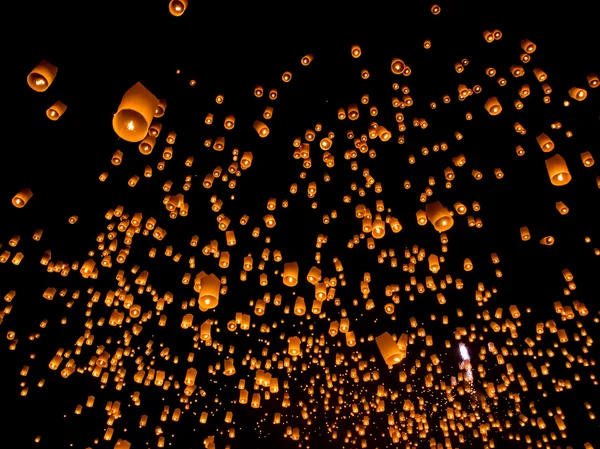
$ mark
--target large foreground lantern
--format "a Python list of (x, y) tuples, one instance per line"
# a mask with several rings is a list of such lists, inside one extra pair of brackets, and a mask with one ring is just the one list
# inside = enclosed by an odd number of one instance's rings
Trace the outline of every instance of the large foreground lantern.
[(124, 140), (131, 142), (139, 142), (145, 138), (147, 134), (156, 110), (159, 104), (159, 100), (147, 89), (142, 84), (138, 82), (124, 94), (117, 112), (113, 118), (113, 128), (116, 134)]

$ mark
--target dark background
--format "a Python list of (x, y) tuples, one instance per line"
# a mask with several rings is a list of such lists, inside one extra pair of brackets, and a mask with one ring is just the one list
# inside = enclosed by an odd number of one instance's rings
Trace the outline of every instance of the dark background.
[[(333, 277), (332, 257), (343, 260), (348, 286), (337, 291), (357, 336), (410, 332), (409, 318), (414, 316), (435, 339), (433, 350), (443, 360), (444, 379), (459, 371), (453, 331), (458, 326), (482, 325), (473, 296), (478, 282), (499, 289), (485, 309), (518, 305), (524, 316), (515, 346), (520, 349), (539, 321), (553, 319), (571, 335), (578, 331), (574, 320), (561, 323), (552, 302), (579, 299), (597, 317), (599, 259), (592, 249), (599, 246), (597, 167), (584, 168), (578, 154), (589, 149), (598, 160), (598, 91), (587, 87), (586, 74), (600, 72), (593, 11), (587, 2), (440, 2), (442, 13), (434, 17), (425, 3), (310, 5), (208, 5), (192, 0), (183, 17), (170, 16), (167, 1), (125, 2), (29, 2), (19, 12), (5, 17), (4, 85), (4, 143), (0, 184), (0, 241), (3, 251), (14, 234), (22, 236), (18, 249), (26, 255), (20, 266), (0, 265), (0, 293), (17, 290), (11, 313), (4, 316), (1, 331), (17, 330), (18, 348), (10, 352), (6, 339), (0, 347), (4, 447), (31, 447), (37, 434), (43, 447), (113, 447), (118, 437), (130, 441), (133, 448), (158, 444), (154, 429), (159, 424), (170, 447), (196, 449), (207, 435), (215, 435), (218, 447), (360, 447), (360, 442), (343, 445), (344, 434), (362, 419), (349, 417), (352, 387), (373, 402), (378, 382), (348, 384), (336, 441), (326, 432), (336, 416), (324, 411), (318, 389), (324, 373), (317, 365), (301, 373), (300, 362), (290, 380), (291, 408), (281, 409), (282, 391), (256, 410), (236, 404), (238, 378), (245, 377), (250, 394), (254, 373), (239, 362), (250, 348), (258, 358), (267, 338), (270, 354), (288, 348), (278, 335), (309, 335), (308, 322), (269, 304), (262, 321), (248, 304), (267, 292), (284, 294), (283, 304), (293, 306), (294, 297), (272, 273), (279, 265), (268, 261), (269, 287), (258, 287), (258, 265), (263, 247), (281, 250), (286, 261), (298, 261), (304, 277), (320, 250), (324, 275)], [(150, 281), (160, 294), (174, 292), (166, 329), (151, 321), (131, 345), (142, 350), (125, 362), (127, 381), (122, 391), (116, 391), (112, 377), (105, 389), (89, 373), (73, 375), (66, 380), (46, 367), (58, 348), (69, 349), (84, 331), (88, 287), (105, 293), (117, 288), (114, 278), (118, 269), (130, 270), (136, 263), (150, 272)], [(216, 310), (203, 313), (194, 308), (195, 325), (209, 317), (219, 319), (221, 334), (212, 334), (227, 347), (234, 343), (237, 376), (208, 375), (206, 367), (224, 358), (208, 346), (196, 352), (197, 384), (208, 392), (176, 423), (158, 421), (163, 406), (180, 407), (178, 391), (133, 383), (134, 361), (152, 338), (158, 365), (182, 383), (194, 332), (180, 330), (181, 302), (197, 295), (179, 282), (185, 271), (227, 274), (229, 289)], [(417, 227), (414, 212), (423, 206), (418, 198), (430, 175), (435, 175), (434, 198), (444, 204), (480, 202), (482, 229), (468, 228), (465, 215), (456, 219), (442, 271), (466, 282), (462, 292), (449, 285), (441, 307), (430, 290), (410, 302), (403, 288), (410, 276), (401, 270), (404, 249), (418, 246), (440, 255), (439, 235), (431, 226)], [(557, 429), (546, 411), (560, 406), (567, 417), (568, 439), (554, 443), (582, 448), (585, 441), (598, 444), (599, 426), (589, 419), (582, 401), (589, 400), (597, 414), (598, 388), (588, 377), (596, 367), (566, 369), (558, 348), (548, 376), (532, 380), (527, 370), (528, 356), (508, 358), (527, 380), (530, 390), (524, 394), (516, 381), (508, 389), (521, 394), (521, 409), (528, 415), (531, 400), (552, 432)], [(47, 272), (38, 259), (50, 248), (53, 260), (84, 262), (99, 232), (106, 232), (105, 212), (119, 205), (155, 218), (169, 233), (162, 242), (137, 235), (126, 263), (102, 270), (97, 281)], [(118, 140), (110, 123), (124, 92), (139, 80), (168, 105), (156, 150), (143, 157), (134, 144)], [(392, 447), (386, 424), (388, 414), (401, 408), (404, 397), (447, 405), (440, 391), (404, 393), (397, 374), (413, 365), (425, 343), (419, 338), (402, 366), (388, 372), (373, 342), (354, 347), (381, 372), (381, 383), (401, 393), (398, 402), (386, 401), (386, 413), (370, 413), (369, 447)], [(377, 120), (395, 133), (388, 143), (368, 141), (378, 151), (375, 160), (359, 153), (359, 171), (351, 172), (343, 156), (348, 128), (365, 133), (371, 118), (364, 106), (357, 122), (337, 121), (337, 109), (359, 101), (365, 92), (380, 110)], [(372, 208), (380, 196), (405, 227), (400, 234), (388, 234), (375, 251), (345, 246), (361, 230), (354, 216), (354, 206), (361, 202)], [(301, 162), (292, 158), (292, 141), (318, 122), (334, 133), (335, 168), (326, 171), (316, 144), (312, 145), (313, 166), (300, 181)], [(561, 189), (550, 185), (536, 137), (557, 119), (564, 127), (550, 135), (569, 166), (574, 181)], [(200, 182), (215, 166), (228, 167), (233, 147), (255, 153), (252, 167), (243, 173), (234, 192), (218, 181), (207, 191)], [(194, 176), (193, 187), (185, 196), (190, 215), (170, 221), (162, 203), (162, 183), (171, 178), (178, 193), (186, 175)], [(393, 81), (410, 86), (415, 105), (405, 111), (407, 144), (398, 145), (391, 102)], [(45, 94), (32, 91), (24, 80), (42, 58), (59, 67), (57, 78)], [(327, 365), (340, 376), (355, 366), (341, 334), (328, 340)], [(226, 249), (208, 200), (214, 192), (223, 200), (238, 242)], [(94, 326), (95, 342), (75, 358), (84, 366), (101, 343), (113, 354), (124, 329)], [(384, 186), (384, 194), (341, 203), (352, 181), (363, 184), (363, 166)], [(523, 37), (538, 45), (524, 78), (514, 79), (507, 69), (517, 63)], [(199, 251), (214, 238), (232, 255), (231, 269), (224, 271)], [(395, 282), (402, 287), (396, 322), (383, 313), (384, 286)], [(113, 441), (103, 442), (107, 401), (121, 400), (122, 417), (115, 422)], [(311, 427), (306, 427), (296, 403), (311, 400), (305, 388), (319, 371)], [(249, 313), (257, 326), (249, 333), (230, 334), (224, 326), (237, 312)], [(259, 139), (251, 126), (268, 104), (275, 108), (268, 139)], [(468, 159), (450, 190), (443, 187), (443, 171), (460, 152)], [(156, 169), (169, 130), (178, 132), (174, 157), (163, 172)], [(366, 313), (358, 286), (364, 272), (372, 273), (371, 294), (377, 309)], [(533, 67), (545, 69), (553, 89), (551, 105), (544, 105)], [(277, 197), (277, 227), (267, 233), (261, 219), (268, 197)], [(315, 338), (328, 331), (329, 319), (339, 319), (340, 309), (328, 301), (324, 321), (313, 316)], [(401, 57), (414, 70), (409, 78), (393, 76), (388, 67), (393, 57)], [(562, 104), (571, 86), (588, 88), (588, 99), (565, 108)], [(475, 366), (479, 347), (492, 340), (501, 348), (509, 334), (488, 332), (482, 342), (469, 346)], [(521, 83), (529, 83), (533, 91), (522, 112), (511, 107)], [(395, 248), (400, 268), (376, 264), (380, 248)], [(35, 193), (31, 201), (20, 211), (11, 205), (12, 196), (26, 186)], [(67, 112), (56, 123), (47, 119), (44, 111), (58, 99), (67, 104)], [(578, 290), (564, 298), (561, 270), (567, 266), (574, 274)], [(505, 109), (499, 117), (490, 117), (482, 107), (490, 95), (497, 95)], [(456, 86), (481, 84), (484, 92), (459, 103)], [(252, 252), (255, 267), (245, 284), (238, 281), (243, 257)], [(484, 363), (488, 379), (498, 383), (504, 370), (489, 356)], [(279, 89), (277, 101), (253, 97), (255, 85)], [(40, 296), (48, 285), (69, 290), (67, 297), (47, 301)], [(420, 146), (448, 141), (449, 151), (420, 156)], [(226, 136), (226, 149), (220, 153), (204, 147), (205, 138)], [(293, 442), (283, 436), (286, 426), (298, 427), (310, 440)], [(513, 405), (505, 392), (492, 410), (499, 419)], [(319, 182), (317, 211), (305, 194), (308, 181)], [(509, 81), (504, 89), (483, 73), (491, 65)], [(481, 38), (483, 30), (502, 29), (503, 39), (489, 45)], [(158, 357), (160, 342), (180, 358), (177, 366)], [(551, 377), (573, 381), (572, 391), (555, 393)], [(313, 287), (302, 281), (294, 291), (312, 304)], [(588, 333), (598, 342), (598, 327), (590, 316), (580, 319)], [(443, 441), (437, 427), (443, 411), (427, 418), (437, 442)], [(179, 264), (162, 256), (168, 244), (183, 254)], [(111, 314), (102, 300), (93, 307), (93, 321)], [(286, 318), (271, 334), (260, 334), (259, 325)], [(504, 277), (497, 279), (489, 257), (498, 252)], [(513, 431), (542, 438), (538, 428), (521, 428), (513, 417)], [(96, 405), (75, 416), (74, 409), (95, 394)], [(412, 127), (412, 117), (425, 117), (430, 124), (425, 132)], [(462, 75), (453, 71), (453, 63), (466, 57), (471, 62)], [(324, 226), (320, 217), (335, 208), (340, 218)], [(222, 130), (225, 115), (237, 116), (233, 132)], [(126, 155), (118, 168), (109, 163), (116, 148)], [(546, 332), (537, 347), (551, 347), (557, 337)], [(334, 366), (335, 352), (343, 352), (351, 366)], [(522, 443), (502, 443), (504, 433), (491, 435), (498, 447), (515, 447)], [(533, 241), (521, 242), (519, 227), (529, 226)], [(564, 200), (571, 212), (561, 217), (553, 204)], [(322, 249), (312, 249), (320, 232), (330, 237)], [(472, 259), (476, 269), (466, 274), (461, 268), (465, 256)], [(154, 306), (148, 294), (135, 300), (146, 310)], [(71, 309), (64, 306), (76, 288), (82, 293)], [(310, 52), (315, 56), (310, 67), (301, 67), (299, 59)], [(350, 58), (350, 45), (361, 44), (362, 58)], [(546, 234), (557, 238), (552, 248), (537, 243)], [(517, 120), (527, 128), (526, 136), (516, 134), (511, 125)], [(206, 426), (197, 423), (203, 410), (213, 413)], [(234, 425), (222, 423), (226, 410), (234, 411)], [(30, 239), (36, 228), (45, 229), (41, 243)], [(425, 264), (416, 265), (419, 281), (429, 274)], [(126, 185), (133, 173), (142, 177), (135, 189)], [(485, 175), (477, 184), (469, 172), (476, 167)], [(571, 341), (566, 346), (576, 357), (582, 344)], [(142, 407), (135, 407), (129, 398), (140, 390)], [(216, 114), (213, 127), (203, 125), (207, 112)], [(414, 385), (422, 385), (423, 367), (412, 377)], [(245, 229), (237, 224), (244, 213), (252, 217)], [(282, 411), (282, 425), (272, 425), (273, 413)], [(502, 167), (505, 179), (494, 180), (493, 168)], [(27, 397), (19, 397), (21, 381), (30, 386)], [(153, 178), (143, 178), (144, 165), (153, 166)], [(285, 70), (294, 73), (290, 84), (280, 81)], [(201, 237), (197, 249), (188, 245), (192, 234)], [(140, 415), (148, 414), (148, 426), (138, 429)], [(190, 271), (186, 259), (195, 254), (197, 267)], [(363, 67), (372, 73), (366, 82), (358, 75)], [(196, 159), (191, 169), (182, 164), (190, 154)], [(522, 145), (527, 153), (519, 159), (513, 147)], [(159, 250), (156, 259), (145, 257), (152, 246)], [(299, 194), (289, 194), (290, 183), (299, 183)], [(236, 427), (236, 439), (226, 438), (227, 428)], [(256, 240), (249, 232), (260, 225), (262, 235)], [(18, 375), (23, 365), (31, 366), (28, 377)], [(218, 93), (226, 96), (223, 106), (213, 102)], [(469, 438), (469, 447), (482, 447), (481, 440)], [(432, 39), (432, 50), (423, 50), (423, 39)], [(71, 214), (80, 216), (75, 226), (66, 223)], [(103, 171), (110, 172), (105, 184), (97, 180)], [(546, 399), (534, 384), (543, 380)], [(465, 136), (459, 143), (452, 136), (457, 129)], [(415, 165), (407, 164), (410, 152), (418, 157)], [(449, 106), (441, 103), (445, 93), (453, 98)], [(449, 326), (440, 325), (442, 314), (450, 317)], [(38, 331), (42, 337), (30, 342), (27, 336)], [(331, 174), (332, 182), (322, 183), (324, 171)], [(445, 339), (453, 340), (453, 350), (444, 349)], [(406, 178), (413, 184), (410, 191), (401, 187)], [(44, 317), (50, 322), (45, 330), (38, 327)], [(471, 122), (463, 119), (467, 110), (475, 115)], [(289, 209), (280, 208), (282, 199), (289, 199)], [(275, 371), (281, 386), (286, 374)], [(579, 371), (582, 382), (571, 380)]]

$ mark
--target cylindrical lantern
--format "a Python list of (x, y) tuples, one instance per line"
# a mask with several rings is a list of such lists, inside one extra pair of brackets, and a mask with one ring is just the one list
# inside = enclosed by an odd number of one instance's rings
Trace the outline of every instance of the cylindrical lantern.
[(55, 79), (58, 68), (55, 66), (43, 60), (31, 71), (27, 78), (27, 82), (30, 87), (34, 90), (38, 92), (45, 92)]
[(201, 287), (199, 301), (205, 309), (211, 309), (217, 306), (218, 304), (221, 285), (220, 279), (214, 274), (211, 274), (201, 279), (200, 284)]
[(142, 141), (139, 145), (139, 150), (142, 154), (147, 155), (151, 154), (154, 147), (156, 141), (155, 137), (149, 134), (142, 140)]
[(185, 11), (188, 5), (188, 0), (171, 0), (169, 4), (169, 10), (172, 15), (176, 17), (178, 17), (182, 15)]
[(570, 182), (571, 178), (566, 162), (561, 155), (558, 154), (545, 161), (547, 170), (552, 184), (556, 186), (564, 186)]
[(124, 94), (117, 112), (113, 118), (113, 129), (120, 138), (130, 142), (139, 142), (146, 136), (159, 101), (151, 92), (138, 82)]
[(283, 271), (283, 284), (289, 287), (293, 287), (297, 285), (298, 281), (299, 272), (299, 268), (297, 262), (293, 262), (289, 263), (285, 263)]
[(56, 101), (46, 112), (48, 118), (54, 121), (58, 120), (63, 114), (66, 110), (67, 106), (63, 103), (60, 101)]
[(551, 139), (544, 133), (543, 133), (536, 137), (536, 140), (541, 149), (545, 152), (549, 152), (553, 150), (555, 146)]
[(387, 332), (377, 336), (375, 340), (379, 350), (387, 365), (394, 365), (402, 361), (404, 357), (403, 353), (398, 346), (391, 335)]
[(439, 202), (435, 202), (426, 205), (426, 212), (427, 218), (433, 225), (435, 229), (439, 232), (444, 232), (448, 230), (453, 226), (454, 222), (449, 210), (445, 207)]
[(256, 131), (260, 137), (264, 138), (268, 136), (270, 131), (267, 125), (260, 121), (255, 121), (253, 126)]
[(24, 207), (31, 198), (33, 194), (31, 190), (27, 188), (25, 188), (18, 193), (13, 197), (12, 202), (13, 206), (20, 208)]
[(568, 92), (570, 97), (577, 101), (583, 101), (587, 96), (587, 92), (586, 90), (581, 88), (574, 87), (568, 90)]
[(498, 97), (490, 97), (486, 102), (484, 107), (489, 114), (493, 116), (500, 114), (502, 110), (502, 108), (497, 98)]

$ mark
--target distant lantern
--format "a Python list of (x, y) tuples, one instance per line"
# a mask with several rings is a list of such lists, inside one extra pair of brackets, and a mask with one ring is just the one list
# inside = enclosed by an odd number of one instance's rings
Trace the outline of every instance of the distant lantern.
[(121, 138), (129, 142), (140, 142), (147, 134), (159, 101), (151, 92), (138, 82), (124, 94), (117, 112), (113, 118), (113, 128), (116, 134)]
[(550, 158), (545, 161), (547, 170), (552, 184), (556, 186), (564, 186), (570, 182), (571, 178), (566, 162), (561, 155), (558, 154)]
[(49, 119), (55, 121), (59, 119), (64, 113), (66, 110), (67, 106), (63, 103), (60, 101), (56, 101), (46, 112), (46, 114)]
[(289, 287), (295, 287), (298, 283), (299, 272), (299, 268), (297, 262), (293, 262), (289, 263), (285, 263), (283, 270), (283, 284)]
[(452, 217), (450, 211), (439, 202), (434, 202), (426, 205), (426, 212), (427, 218), (433, 225), (435, 229), (439, 232), (444, 232), (448, 230), (453, 226), (454, 222)]
[(43, 92), (47, 90), (54, 80), (56, 76), (58, 68), (55, 66), (43, 60), (32, 70), (32, 71), (27, 77), (27, 82), (30, 87), (37, 92)]
[(33, 194), (31, 190), (27, 188), (25, 188), (18, 193), (13, 197), (12, 202), (13, 206), (17, 207), (18, 208), (23, 208), (31, 198)]
[(182, 15), (185, 11), (188, 5), (188, 0), (171, 0), (169, 4), (169, 10), (172, 15), (176, 17), (178, 17)]
[(257, 132), (260, 137), (264, 138), (268, 136), (270, 131), (267, 125), (264, 123), (260, 121), (255, 121), (253, 126), (254, 126), (255, 131)]
[(362, 52), (360, 46), (356, 45), (352, 45), (351, 50), (351, 54), (353, 58), (357, 58), (360, 57)]
[(498, 97), (490, 97), (486, 102), (484, 107), (489, 114), (493, 116), (500, 114), (502, 110), (502, 108), (497, 98)]

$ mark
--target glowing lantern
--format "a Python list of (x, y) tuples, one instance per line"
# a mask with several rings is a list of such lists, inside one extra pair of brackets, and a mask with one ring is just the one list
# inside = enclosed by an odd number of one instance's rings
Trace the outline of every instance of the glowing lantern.
[(213, 274), (211, 274), (201, 279), (200, 284), (200, 293), (199, 302), (203, 308), (208, 309), (212, 309), (218, 305), (221, 282), (217, 276)]
[(568, 90), (568, 92), (570, 97), (578, 101), (584, 101), (587, 96), (587, 92), (586, 90), (581, 88), (574, 87)]
[(169, 10), (172, 15), (176, 17), (178, 17), (182, 15), (185, 11), (188, 5), (188, 0), (171, 0), (169, 4)]
[(285, 263), (283, 271), (283, 284), (289, 287), (293, 287), (297, 285), (298, 281), (299, 272), (299, 268), (297, 262), (293, 262), (289, 263)]
[(558, 154), (545, 161), (547, 170), (552, 184), (556, 186), (564, 186), (570, 182), (571, 178), (566, 162), (563, 157)]
[(484, 107), (489, 114), (493, 116), (500, 114), (502, 110), (502, 108), (497, 98), (498, 97), (490, 97), (486, 102)]
[(536, 137), (536, 140), (541, 149), (545, 152), (549, 152), (553, 150), (555, 146), (551, 139), (544, 133), (543, 133)]
[(406, 67), (404, 62), (398, 58), (394, 58), (392, 61), (391, 67), (392, 73), (398, 75), (402, 74), (405, 68)]
[(394, 365), (401, 362), (405, 355), (401, 349), (398, 346), (391, 335), (387, 332), (386, 332), (375, 338), (377, 346), (384, 360), (387, 365)]
[(27, 77), (27, 82), (30, 87), (34, 90), (38, 92), (45, 92), (55, 79), (58, 68), (55, 66), (43, 60), (32, 70), (32, 71)]
[(67, 106), (63, 103), (59, 101), (57, 101), (54, 105), (49, 108), (46, 112), (48, 118), (54, 121), (58, 120), (64, 113), (66, 110)]
[(23, 208), (31, 198), (33, 194), (31, 190), (27, 188), (25, 188), (18, 193), (13, 197), (12, 202), (13, 206), (17, 207), (18, 208)]
[(589, 167), (593, 166), (595, 161), (594, 160), (590, 152), (588, 151), (581, 153), (581, 159), (585, 167)]
[(267, 125), (262, 122), (258, 121), (255, 121), (253, 126), (255, 130), (261, 138), (264, 138), (268, 136), (270, 131)]
[(295, 337), (290, 337), (288, 341), (288, 354), (292, 356), (296, 356), (300, 355), (301, 352), (300, 347), (300, 339), (301, 338), (293, 336)]
[(113, 129), (120, 138), (130, 142), (139, 142), (146, 136), (159, 101), (151, 92), (138, 82), (124, 94), (117, 112), (113, 118)]
[(450, 211), (446, 208), (439, 202), (434, 202), (426, 205), (426, 212), (427, 218), (433, 225), (435, 229), (439, 232), (444, 232), (448, 230), (453, 226), (454, 222), (452, 217)]

